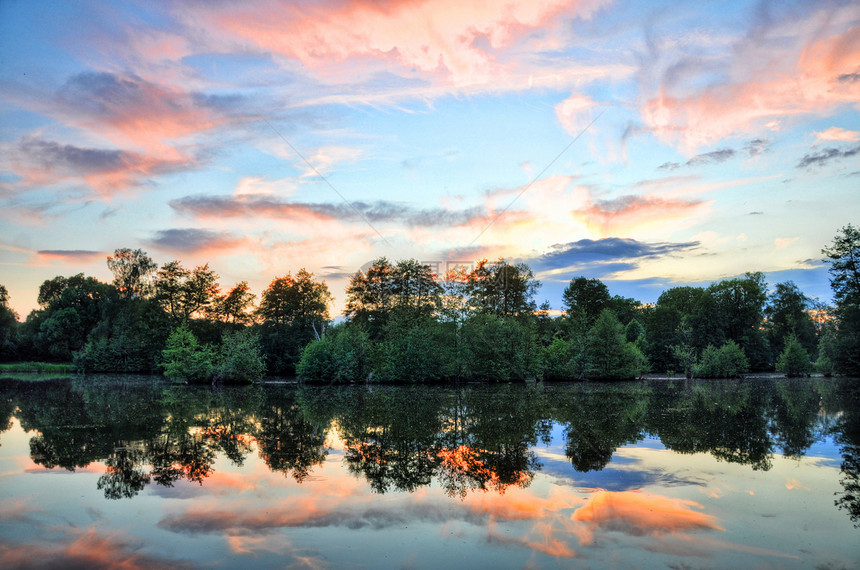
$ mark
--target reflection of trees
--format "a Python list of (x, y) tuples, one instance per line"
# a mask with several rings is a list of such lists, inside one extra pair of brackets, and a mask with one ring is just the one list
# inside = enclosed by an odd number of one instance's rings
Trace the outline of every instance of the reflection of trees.
[(842, 446), (841, 450), (842, 458), (840, 483), (844, 489), (841, 494), (837, 493), (835, 504), (840, 510), (845, 510), (855, 527), (860, 528), (860, 380), (856, 379), (840, 380), (834, 392), (835, 399), (841, 404), (840, 408), (843, 413), (834, 427), (834, 439)]
[(706, 452), (720, 460), (752, 466), (756, 470), (770, 470), (774, 443), (767, 429), (766, 413), (769, 402), (769, 384), (757, 381), (731, 380), (713, 380), (709, 381), (684, 381), (673, 383), (654, 383), (647, 416), (646, 431), (658, 435), (665, 446), (674, 451), (687, 454)]
[(366, 479), (375, 492), (411, 491), (435, 481), (452, 497), (478, 490), (502, 492), (510, 486), (528, 486), (541, 465), (533, 449), (540, 440), (547, 441), (554, 421), (564, 426), (566, 454), (578, 472), (604, 469), (619, 446), (639, 441), (645, 433), (658, 435), (667, 448), (680, 453), (708, 453), (721, 460), (769, 470), (774, 449), (798, 458), (822, 435), (831, 432), (842, 447), (843, 492), (836, 503), (860, 522), (860, 396), (856, 381), (776, 381), (758, 380), (654, 382), (554, 385), (538, 388), (472, 385), (458, 390), (423, 386), (286, 387), (282, 386), (223, 387), (175, 386), (151, 379), (113, 377), (31, 382), (4, 381), (0, 388), (0, 428), (8, 429), (13, 409), (23, 429), (37, 432), (29, 441), (33, 461), (48, 468), (75, 469), (103, 461), (106, 469), (97, 486), (109, 498), (132, 498), (152, 482), (165, 487), (185, 480), (203, 485), (220, 453), (239, 466), (255, 448), (268, 467), (302, 482), (327, 458), (326, 435), (333, 424), (343, 437), (348, 471)]
[(425, 387), (357, 389), (351, 390), (349, 402), (341, 402), (342, 413), (336, 417), (345, 444), (347, 465), (351, 473), (364, 476), (376, 492), (382, 493), (390, 490), (409, 491), (428, 485), (435, 476), (448, 494), (463, 496), (470, 490), (495, 490), (502, 493), (509, 485), (525, 486), (529, 484), (540, 465), (531, 447), (537, 442), (538, 433), (549, 425), (539, 420), (540, 392), (510, 386), (478, 388), (456, 391)]
[(364, 475), (375, 492), (383, 493), (391, 489), (410, 491), (429, 484), (436, 467), (435, 448), (435, 439), (440, 429), (440, 408), (442, 391), (427, 388), (399, 389), (376, 388), (372, 391), (360, 390), (351, 391), (352, 400), (344, 412), (337, 420), (346, 451), (345, 461), (351, 473)]
[(293, 392), (268, 392), (258, 418), (260, 424), (255, 434), (260, 456), (272, 470), (290, 473), (297, 482), (302, 482), (310, 473), (314, 467), (323, 463), (327, 454), (325, 446), (326, 426), (314, 424), (306, 420), (302, 407), (297, 402)]
[(566, 446), (565, 451), (573, 466), (578, 472), (598, 471), (606, 467), (617, 447), (641, 440), (649, 389), (641, 383), (629, 384), (586, 384), (566, 387), (565, 391), (560, 393), (556, 407), (556, 418), (565, 425)]
[(773, 398), (770, 416), (772, 420), (771, 431), (776, 444), (782, 449), (784, 455), (790, 457), (801, 457), (812, 444), (821, 439), (824, 435), (818, 417), (821, 410), (821, 396), (813, 383), (807, 380), (785, 380), (777, 383), (768, 382)]

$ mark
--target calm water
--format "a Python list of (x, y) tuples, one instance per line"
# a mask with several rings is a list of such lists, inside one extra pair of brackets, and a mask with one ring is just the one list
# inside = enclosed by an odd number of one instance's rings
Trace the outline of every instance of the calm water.
[(0, 380), (0, 567), (297, 567), (327, 568), (714, 567), (857, 567), (860, 554), (860, 380), (655, 381), (604, 385), (468, 386), (459, 389), (396, 387), (298, 387), (282, 384), (217, 389), (176, 386), (142, 378), (98, 377), (37, 381)]

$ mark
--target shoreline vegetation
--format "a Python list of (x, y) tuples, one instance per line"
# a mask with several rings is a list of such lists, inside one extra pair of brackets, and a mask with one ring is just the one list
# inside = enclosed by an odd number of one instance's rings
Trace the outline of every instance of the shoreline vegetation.
[(563, 292), (561, 315), (551, 316), (549, 301), (535, 302), (540, 283), (526, 264), (484, 260), (438, 275), (415, 259), (393, 262), (381, 257), (349, 280), (343, 321), (334, 325), (328, 310), (333, 299), (326, 284), (304, 269), (275, 278), (262, 293), (259, 304), (245, 281), (222, 293), (218, 275), (206, 265), (188, 269), (176, 259), (159, 267), (143, 250), (119, 249), (106, 261), (115, 278), (108, 284), (82, 274), (46, 280), (39, 288), (38, 307), (22, 323), (9, 307), (6, 288), (0, 287), (0, 372), (160, 373), (174, 381), (190, 383), (253, 383), (267, 376), (296, 376), (300, 381), (405, 383), (612, 380), (636, 379), (650, 372), (678, 378), (736, 378), (751, 374), (776, 372), (789, 377), (842, 374), (860, 376), (860, 230), (848, 224), (822, 252), (830, 266), (834, 307), (810, 299), (790, 280), (768, 289), (763, 273), (754, 272), (701, 287), (680, 286), (666, 289), (653, 305), (612, 294), (601, 280), (575, 276)]

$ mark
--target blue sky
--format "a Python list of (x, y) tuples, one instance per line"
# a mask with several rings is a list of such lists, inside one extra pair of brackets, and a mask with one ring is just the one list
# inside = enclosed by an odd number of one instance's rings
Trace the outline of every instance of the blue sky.
[(38, 286), (45, 279), (82, 272), (109, 280), (104, 258), (119, 247), (143, 248), (160, 264), (179, 258), (187, 267), (209, 262), (225, 288), (246, 279), (258, 295), (273, 278), (304, 267), (327, 281), (340, 311), (348, 275), (376, 256), (441, 263), (503, 258), (528, 262), (544, 285), (537, 295), (559, 309), (561, 292), (569, 279), (582, 275), (603, 279), (613, 292), (652, 303), (665, 288), (765, 271), (771, 284), (792, 279), (810, 295), (829, 301), (828, 275), (820, 253), (842, 226), (860, 221), (860, 6), (855, 2), (616, 2), (603, 0), (344, 2), (59, 2), (3, 2), (0, 7), (0, 277), (21, 317), (34, 307)]

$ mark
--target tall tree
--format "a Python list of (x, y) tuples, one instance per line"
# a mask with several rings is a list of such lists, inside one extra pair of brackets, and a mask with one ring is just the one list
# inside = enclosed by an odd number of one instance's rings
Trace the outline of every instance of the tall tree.
[(839, 309), (850, 305), (860, 306), (860, 228), (856, 228), (851, 224), (847, 224), (834, 238), (832, 246), (821, 250), (826, 257), (825, 261), (830, 263), (831, 284), (834, 294), (834, 301)]
[(830, 264), (831, 284), (834, 294), (838, 326), (837, 330), (836, 371), (851, 375), (860, 375), (860, 230), (849, 223), (835, 236), (832, 246), (821, 250)]
[(18, 324), (18, 315), (8, 304), (9, 295), (5, 286), (0, 285), (0, 361), (9, 360), (13, 359), (16, 355), (17, 351), (16, 342), (16, 331)]
[(438, 282), (429, 265), (422, 264), (414, 259), (398, 261), (392, 272), (392, 291), (395, 307), (401, 311), (417, 316), (430, 316), (436, 313), (441, 307), (442, 286)]
[(804, 295), (793, 281), (776, 284), (773, 292), (769, 296), (765, 314), (767, 318), (766, 328), (774, 354), (780, 353), (785, 347), (786, 340), (793, 335), (808, 353), (814, 353), (816, 344), (816, 329), (812, 319), (807, 311), (811, 299)]
[(225, 295), (217, 299), (212, 312), (225, 323), (246, 323), (252, 318), (251, 311), (253, 302), (256, 297), (250, 290), (247, 281), (242, 281), (235, 286)]
[(502, 259), (490, 264), (485, 258), (477, 262), (476, 266), (466, 279), (465, 290), (473, 310), (502, 317), (533, 317), (536, 307), (533, 297), (540, 285), (527, 265), (523, 264), (511, 264)]
[(263, 320), (273, 324), (280, 325), (303, 324), (309, 326), (313, 323), (320, 325), (324, 324), (329, 318), (328, 306), (333, 299), (325, 282), (314, 281), (313, 274), (302, 268), (293, 276), (289, 273), (285, 276), (274, 279), (267, 289), (263, 291), (259, 308), (258, 314)]
[(302, 269), (294, 276), (289, 273), (285, 276), (274, 279), (267, 289), (263, 291), (257, 313), (261, 323), (261, 344), (267, 359), (268, 370), (270, 374), (293, 374), (307, 344), (324, 334), (324, 328), (329, 319), (329, 307), (332, 297), (325, 282), (315, 282), (313, 274)]
[(603, 309), (608, 308), (611, 300), (608, 287), (598, 279), (588, 279), (584, 277), (578, 277), (571, 280), (564, 292), (562, 299), (566, 314), (573, 321), (581, 320), (583, 325), (587, 329), (592, 326)]
[(220, 289), (218, 282), (218, 275), (209, 268), (208, 264), (196, 267), (192, 270), (183, 267), (180, 261), (176, 260), (167, 263), (158, 270), (155, 280), (155, 298), (163, 308), (173, 319), (186, 321), (194, 316), (206, 312), (217, 300)]
[(373, 336), (378, 336), (385, 324), (395, 303), (394, 288), (394, 267), (384, 256), (373, 261), (370, 267), (364, 272), (358, 271), (351, 278), (346, 291), (347, 299), (344, 314), (353, 321), (369, 327)]
[(108, 267), (114, 275), (113, 285), (117, 288), (123, 297), (147, 297), (151, 291), (151, 279), (158, 265), (141, 249), (132, 250), (128, 248), (116, 249), (114, 255), (107, 258)]

